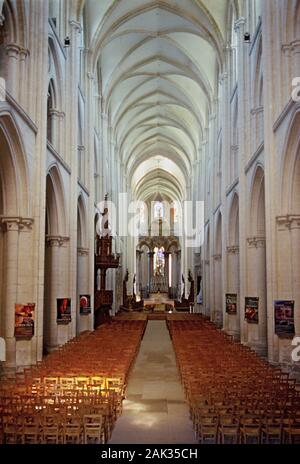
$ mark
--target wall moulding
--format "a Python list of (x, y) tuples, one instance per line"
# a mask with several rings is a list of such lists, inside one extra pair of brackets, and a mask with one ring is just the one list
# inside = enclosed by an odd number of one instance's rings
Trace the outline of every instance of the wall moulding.
[(276, 217), (276, 221), (278, 226), (278, 230), (283, 230), (300, 229), (300, 215), (284, 215), (282, 216), (278, 216)]

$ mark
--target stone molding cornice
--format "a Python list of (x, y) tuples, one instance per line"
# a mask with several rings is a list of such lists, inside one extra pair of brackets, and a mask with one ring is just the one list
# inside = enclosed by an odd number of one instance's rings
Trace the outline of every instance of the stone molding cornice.
[(251, 248), (260, 248), (265, 247), (266, 241), (265, 237), (261, 236), (255, 236), (251, 237), (248, 237), (247, 240), (248, 246)]
[(239, 246), (235, 245), (236, 246), (227, 246), (227, 253), (230, 254), (238, 254), (239, 252)]
[(49, 111), (50, 115), (53, 116), (57, 117), (58, 118), (62, 118), (62, 120), (65, 116), (65, 113), (54, 108), (51, 108)]
[(59, 236), (46, 236), (46, 245), (49, 247), (61, 247), (66, 246), (66, 243), (69, 242), (69, 237)]
[(278, 230), (283, 230), (300, 229), (300, 215), (284, 215), (282, 216), (278, 216), (276, 217), (276, 221), (278, 225)]
[(18, 231), (28, 231), (32, 229), (32, 227), (34, 220), (35, 219), (29, 218), (4, 216), (0, 216), (0, 225), (2, 230), (5, 231), (13, 230)]

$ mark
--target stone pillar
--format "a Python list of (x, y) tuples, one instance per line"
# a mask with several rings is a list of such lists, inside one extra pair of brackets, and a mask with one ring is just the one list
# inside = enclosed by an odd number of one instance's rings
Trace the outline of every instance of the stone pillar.
[(6, 52), (8, 59), (7, 65), (8, 69), (7, 76), (8, 76), (7, 83), (7, 90), (11, 93), (14, 98), (18, 99), (19, 94), (18, 89), (20, 80), (19, 79), (19, 57), (20, 47), (16, 44), (11, 43), (6, 46)]
[[(46, 239), (46, 253), (45, 260), (46, 264), (45, 275), (45, 298), (44, 305), (46, 306), (44, 309), (44, 333), (45, 345), (48, 351), (50, 352), (58, 346), (67, 342), (68, 340), (68, 330), (67, 326), (62, 326), (58, 327), (57, 322), (57, 298), (63, 298), (68, 296), (67, 288), (65, 287), (68, 283), (66, 278), (62, 278), (63, 274), (68, 272), (68, 266), (67, 255), (68, 249), (67, 244), (69, 241), (69, 237), (53, 236), (48, 236)], [(76, 307), (76, 302), (72, 300), (72, 308)], [(73, 311), (72, 317), (74, 317), (74, 313)]]
[(230, 293), (237, 294), (237, 314), (233, 315), (225, 313), (225, 320), (224, 327), (227, 333), (232, 334), (237, 340), (240, 336), (240, 316), (239, 293), (239, 246), (227, 246), (227, 292)]
[(167, 283), (167, 287), (169, 288), (169, 260), (170, 252), (166, 252), (165, 250), (164, 255), (165, 261), (164, 272)]
[(153, 275), (153, 268), (154, 260), (153, 262), (154, 257), (154, 253), (155, 252), (151, 251), (149, 252), (148, 253), (148, 282), (149, 294), (151, 291), (151, 286)]
[(259, 305), (258, 324), (250, 324), (246, 322), (246, 340), (248, 345), (253, 347), (259, 354), (266, 355), (267, 351), (267, 312), (266, 289), (266, 260), (265, 237), (254, 237), (247, 238), (248, 246), (248, 270), (247, 274), (248, 278), (248, 282), (247, 289), (249, 294), (244, 296), (259, 297)]
[(222, 269), (222, 254), (217, 254), (213, 256), (214, 270), (214, 285), (215, 289), (214, 296), (214, 304), (212, 309), (211, 307), (211, 319), (218, 327), (222, 327), (223, 319), (223, 313), (222, 290), (222, 277), (221, 273)]
[[(300, 312), (299, 308), (300, 302), (300, 265), (299, 254), (296, 252), (292, 252), (292, 290), (293, 298), (295, 301), (295, 315), (294, 313), (295, 321), (295, 335), (300, 337)], [(299, 252), (300, 242), (300, 215), (296, 216), (292, 216), (290, 219), (291, 225), (290, 224), (291, 242), (291, 249)]]
[(85, 147), (81, 145), (78, 145), (77, 149), (78, 151), (78, 177), (83, 184), (85, 184), (86, 179), (85, 176)]
[(80, 314), (79, 296), (82, 294), (89, 294), (88, 268), (89, 262), (89, 249), (81, 247), (77, 249), (77, 298), (76, 305), (74, 303), (74, 308), (76, 307), (76, 333), (77, 335), (83, 331), (89, 330), (90, 324), (91, 315), (85, 315), (81, 317)]
[(3, 331), (6, 344), (6, 367), (14, 367), (16, 364), (16, 341), (14, 337), (15, 317), (15, 304), (18, 303), (17, 298), (18, 268), (18, 264), (19, 218), (2, 218), (1, 221), (5, 234), (5, 250), (4, 254), (6, 259), (5, 262), (5, 269), (3, 287), (4, 304), (3, 311), (4, 331)]
[(19, 65), (19, 72), (22, 77), (20, 80), (19, 85), (19, 102), (21, 102), (24, 107), (27, 108), (28, 101), (27, 100), (28, 95), (28, 91), (26, 87), (27, 83), (27, 79), (26, 78), (27, 74), (26, 69), (26, 62), (27, 58), (29, 55), (29, 50), (28, 50), (24, 48), (20, 48), (19, 55), (20, 60)]
[(137, 293), (141, 294), (142, 284), (142, 270), (141, 261), (143, 253), (143, 251), (139, 250), (136, 251), (137, 257), (137, 266), (136, 279)]

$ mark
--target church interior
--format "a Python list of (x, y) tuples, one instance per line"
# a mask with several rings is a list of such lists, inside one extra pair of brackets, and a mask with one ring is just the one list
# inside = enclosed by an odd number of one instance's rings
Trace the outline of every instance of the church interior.
[(279, 444), (300, 444), (300, 0), (0, 0), (0, 444), (9, 444)]

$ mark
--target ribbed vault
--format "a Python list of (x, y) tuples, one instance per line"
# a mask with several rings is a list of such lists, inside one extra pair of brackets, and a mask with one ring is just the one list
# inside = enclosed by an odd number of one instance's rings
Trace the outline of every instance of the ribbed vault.
[(158, 1), (136, 0), (89, 0), (85, 5), (84, 13), (88, 26), (89, 35), (88, 40), (93, 69), (101, 79), (102, 112), (107, 115), (120, 160), (123, 165), (134, 195), (138, 199), (144, 198), (159, 190), (172, 198), (181, 199), (187, 198), (192, 175), (194, 162), (198, 159), (201, 143), (205, 138), (210, 115), (214, 114), (218, 90), (218, 77), (223, 67), (228, 6), (230, 2), (215, 0), (170, 0)]

